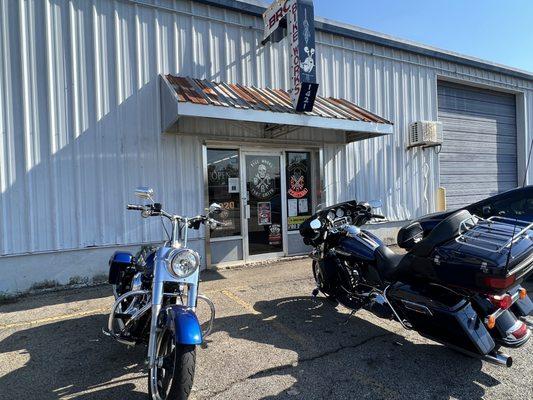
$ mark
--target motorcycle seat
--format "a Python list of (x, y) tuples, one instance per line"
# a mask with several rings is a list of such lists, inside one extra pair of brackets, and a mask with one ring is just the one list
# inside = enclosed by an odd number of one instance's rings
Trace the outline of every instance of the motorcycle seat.
[(397, 254), (384, 245), (381, 245), (375, 249), (376, 261), (376, 268), (381, 278), (390, 281), (395, 280), (399, 272), (402, 268), (401, 262), (404, 258), (405, 255)]
[(437, 224), (428, 235), (415, 245), (409, 253), (419, 257), (429, 257), (434, 248), (450, 240), (459, 235), (459, 232), (462, 222), (473, 217), (468, 210), (460, 210), (455, 212)]

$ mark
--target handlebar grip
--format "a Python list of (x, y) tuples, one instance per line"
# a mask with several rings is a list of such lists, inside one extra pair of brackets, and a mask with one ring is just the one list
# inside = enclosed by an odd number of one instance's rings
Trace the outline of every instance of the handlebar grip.
[(144, 207), (139, 205), (128, 204), (126, 208), (128, 209), (126, 210), (136, 210), (143, 211), (144, 209)]
[(219, 221), (212, 218), (211, 219), (210, 217), (209, 222), (214, 224), (218, 227), (221, 226), (225, 226), (225, 224), (224, 223)]
[(372, 214), (372, 217), (378, 219), (386, 219), (386, 217), (382, 215), (378, 214)]

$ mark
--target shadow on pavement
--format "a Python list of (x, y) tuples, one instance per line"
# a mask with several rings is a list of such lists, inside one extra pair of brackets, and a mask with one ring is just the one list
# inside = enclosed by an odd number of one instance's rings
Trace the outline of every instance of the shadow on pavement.
[[(485, 392), (479, 384), (490, 387), (501, 383), (481, 370), (482, 362), (452, 351), (438, 344), (414, 344), (400, 336), (354, 315), (346, 324), (347, 315), (339, 313), (332, 302), (322, 298), (290, 297), (269, 301), (258, 301), (253, 308), (261, 314), (249, 314), (216, 319), (215, 330), (227, 332), (231, 337), (272, 345), (278, 348), (293, 350), (299, 354), (297, 366), (290, 363), (279, 367), (270, 368), (251, 375), (247, 379), (260, 379), (277, 375), (291, 375), (296, 382), (288, 390), (263, 399), (285, 399), (384, 398), (388, 399), (423, 398), (442, 399), (456, 398), (481, 399)], [(295, 331), (303, 340), (303, 345), (295, 342), (290, 336)], [(231, 393), (220, 393), (219, 398), (231, 398)], [(283, 329), (276, 331), (279, 326), (287, 328), (291, 331), (283, 335)]]
[[(4, 314), (23, 311), (60, 304), (110, 297), (112, 295), (111, 286), (105, 282), (96, 286), (78, 288), (66, 287), (58, 289), (55, 291), (46, 291), (39, 293), (26, 294), (19, 297), (11, 298), (7, 299), (3, 304), (0, 304), (0, 314)], [(201, 282), (213, 281), (227, 279), (216, 270), (203, 270), (200, 277)]]
[[(7, 352), (14, 352), (7, 358), (18, 363), (21, 357), (28, 357), (27, 362), (21, 362), (21, 367), (10, 372), (0, 378), (0, 399), (58, 399), (65, 396), (73, 396), (77, 399), (129, 399), (133, 400), (140, 399), (146, 400), (147, 394), (136, 392), (133, 383), (125, 375), (134, 374), (136, 379), (142, 374), (147, 375), (143, 365), (145, 353), (141, 348), (129, 349), (104, 336), (101, 331), (107, 320), (106, 315), (93, 315), (87, 317), (59, 322), (18, 331), (0, 342), (0, 355)], [(112, 388), (104, 386), (111, 380), (117, 380)], [(78, 393), (93, 389), (93, 393), (83, 394)]]
[(78, 302), (86, 300), (90, 300), (108, 297), (112, 295), (111, 288), (107, 283), (101, 285), (74, 289), (66, 287), (52, 292), (44, 292), (24, 295), (20, 297), (11, 299), (7, 303), (0, 305), (0, 314), (4, 314), (29, 310), (37, 308), (72, 302)]
[[(321, 298), (289, 297), (275, 300), (256, 302), (255, 309), (259, 314), (250, 313), (220, 318), (215, 321), (215, 330), (227, 332), (231, 338), (269, 345), (297, 352), (298, 363), (271, 367), (276, 362), (246, 378), (253, 381), (280, 375), (290, 375), (294, 383), (290, 389), (265, 399), (378, 398), (457, 398), (480, 399), (485, 391), (479, 384), (490, 387), (500, 382), (481, 371), (481, 361), (465, 357), (438, 345), (414, 344), (396, 334), (355, 316), (345, 325), (346, 314), (341, 314), (330, 301)], [(57, 399), (63, 397), (81, 399), (124, 400), (147, 399), (147, 394), (134, 386), (134, 380), (146, 381), (145, 347), (129, 349), (102, 335), (101, 328), (106, 322), (106, 315), (95, 315), (31, 328), (13, 333), (0, 343), (0, 355), (22, 366), (0, 377), (0, 399)], [(228, 366), (242, 364), (245, 357), (251, 357), (233, 341), (232, 347), (224, 350), (224, 359), (218, 361)], [(220, 392), (218, 398), (233, 399), (228, 375), (218, 374), (216, 379), (221, 379), (228, 389)], [(209, 369), (224, 370), (223, 365), (211, 365)], [(248, 396), (241, 392), (239, 398)]]

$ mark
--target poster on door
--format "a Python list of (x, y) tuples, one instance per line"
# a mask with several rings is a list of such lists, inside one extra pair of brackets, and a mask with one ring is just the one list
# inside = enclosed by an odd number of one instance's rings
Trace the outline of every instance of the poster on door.
[(286, 174), (287, 190), (288, 230), (298, 230), (302, 222), (309, 218), (312, 211), (311, 206), (312, 193), (311, 188), (310, 152), (287, 152), (287, 167)]
[(272, 223), (272, 218), (271, 203), (269, 202), (258, 202), (257, 205), (258, 225), (271, 225)]
[(272, 224), (269, 228), (269, 235), (268, 237), (269, 245), (274, 245), (272, 246), (280, 245), (282, 240), (281, 230), (281, 226), (278, 224)]

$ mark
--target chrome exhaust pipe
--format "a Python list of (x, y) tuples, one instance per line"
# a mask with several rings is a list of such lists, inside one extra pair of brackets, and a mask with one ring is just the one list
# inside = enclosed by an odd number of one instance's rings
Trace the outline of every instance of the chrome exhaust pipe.
[(501, 353), (496, 353), (494, 354), (488, 354), (483, 357), (485, 360), (493, 364), (502, 366), (511, 367), (513, 363), (513, 360), (511, 356)]

